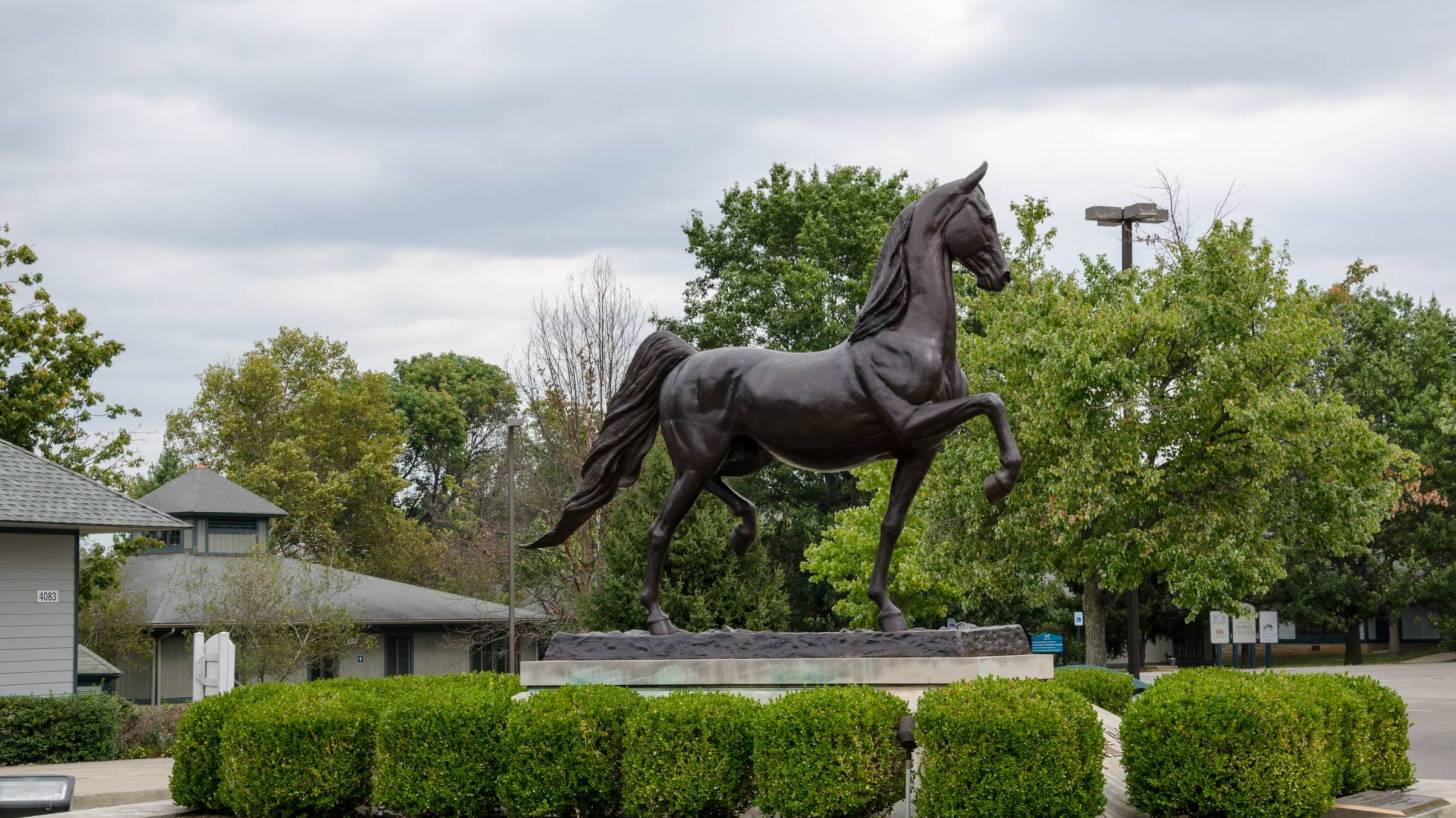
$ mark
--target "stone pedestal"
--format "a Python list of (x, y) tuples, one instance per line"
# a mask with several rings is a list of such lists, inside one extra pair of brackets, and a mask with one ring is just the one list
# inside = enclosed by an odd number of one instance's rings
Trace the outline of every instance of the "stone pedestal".
[(544, 660), (522, 662), (521, 680), (528, 694), (538, 690), (574, 684), (606, 684), (627, 687), (649, 696), (687, 689), (730, 691), (764, 701), (804, 687), (855, 684), (882, 688), (906, 700), (913, 707), (926, 689), (983, 676), (1050, 678), (1053, 672), (1052, 656), (1029, 654), (1024, 632), (1017, 625), (882, 633), (866, 631), (787, 634), (735, 631), (650, 636), (642, 632), (606, 634), (559, 634), (554, 637)]

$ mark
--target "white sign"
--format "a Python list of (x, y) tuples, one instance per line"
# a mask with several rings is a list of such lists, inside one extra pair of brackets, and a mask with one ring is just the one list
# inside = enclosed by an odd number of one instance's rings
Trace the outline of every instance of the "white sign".
[(1294, 641), (1298, 637), (1296, 625), (1292, 622), (1279, 622), (1278, 627), (1278, 637), (1280, 641)]
[(1084, 611), (1075, 611), (1074, 614), (1074, 625), (1078, 627), (1083, 626), (1084, 622)]
[(1258, 642), (1272, 644), (1279, 641), (1278, 611), (1258, 611)]
[(1230, 626), (1228, 614), (1220, 611), (1210, 611), (1209, 615), (1210, 629), (1210, 637), (1212, 644), (1219, 645), (1228, 643), (1230, 639)]
[(58, 603), (60, 599), (58, 590), (37, 590), (37, 603)]
[(1231, 627), (1232, 643), (1237, 644), (1253, 644), (1257, 642), (1258, 631), (1256, 613), (1251, 607), (1246, 606), (1242, 616), (1234, 616), (1231, 621)]

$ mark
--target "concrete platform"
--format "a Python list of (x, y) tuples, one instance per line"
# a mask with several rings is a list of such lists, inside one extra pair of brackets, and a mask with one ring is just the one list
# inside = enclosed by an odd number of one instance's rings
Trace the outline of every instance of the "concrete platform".
[(1025, 654), (1009, 656), (902, 658), (855, 657), (825, 658), (741, 659), (544, 660), (522, 662), (521, 681), (528, 689), (576, 684), (604, 684), (650, 688), (674, 688), (697, 687), (730, 688), (802, 687), (841, 684), (911, 687), (933, 687), (984, 676), (1024, 678), (1050, 678), (1054, 672), (1052, 656)]

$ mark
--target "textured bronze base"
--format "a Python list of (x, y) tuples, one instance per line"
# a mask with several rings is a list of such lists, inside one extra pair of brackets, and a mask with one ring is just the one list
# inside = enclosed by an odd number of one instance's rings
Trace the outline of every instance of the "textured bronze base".
[(863, 630), (807, 633), (723, 630), (694, 633), (683, 632), (655, 636), (641, 630), (586, 634), (558, 633), (553, 636), (543, 659), (558, 660), (780, 658), (912, 658), (1002, 656), (1030, 653), (1025, 630), (1019, 624), (979, 627), (962, 625), (954, 628), (884, 632)]

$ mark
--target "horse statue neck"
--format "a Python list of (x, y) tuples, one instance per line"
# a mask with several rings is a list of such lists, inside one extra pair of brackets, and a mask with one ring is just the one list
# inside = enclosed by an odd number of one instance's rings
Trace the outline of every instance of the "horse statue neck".
[(909, 297), (904, 314), (898, 325), (903, 332), (924, 336), (941, 347), (942, 353), (954, 356), (956, 325), (956, 301), (950, 267), (950, 260), (938, 231), (923, 230), (912, 227), (913, 232), (907, 247), (907, 260), (909, 284)]

